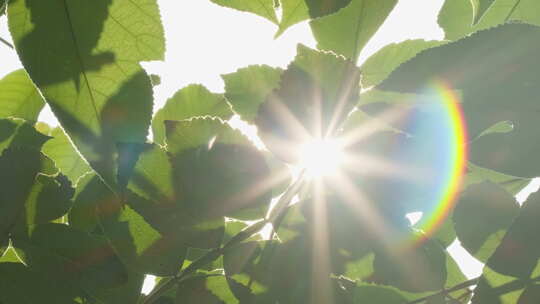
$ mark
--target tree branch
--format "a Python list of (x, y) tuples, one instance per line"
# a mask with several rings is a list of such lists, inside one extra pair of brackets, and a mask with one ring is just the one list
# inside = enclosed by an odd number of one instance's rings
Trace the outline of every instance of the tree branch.
[(294, 183), (290, 185), (266, 218), (263, 220), (252, 225), (241, 231), (230, 239), (226, 244), (221, 247), (216, 248), (208, 252), (203, 256), (196, 260), (178, 274), (171, 278), (166, 282), (156, 288), (143, 300), (142, 304), (150, 304), (154, 303), (167, 291), (203, 266), (208, 264), (223, 255), (227, 250), (236, 245), (249, 238), (254, 234), (258, 232), (269, 223), (273, 223), (287, 208), (292, 198), (293, 198), (303, 182), (303, 172), (298, 179)]
[(447, 289), (444, 289), (438, 292), (431, 295), (427, 296), (408, 302), (407, 304), (414, 304), (421, 303), (437, 296), (443, 295), (469, 287), (477, 284), (479, 280), (479, 276), (478, 278), (471, 279), (467, 281), (463, 282), (452, 287)]
[(1, 37), (0, 38), (0, 42), (1, 42), (7, 46), (12, 49), (14, 49), (14, 46), (6, 40)]

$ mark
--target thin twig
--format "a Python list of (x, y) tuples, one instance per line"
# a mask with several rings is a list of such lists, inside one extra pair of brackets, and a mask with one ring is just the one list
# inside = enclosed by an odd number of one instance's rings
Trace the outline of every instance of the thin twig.
[(1, 42), (7, 46), (12, 49), (14, 49), (14, 46), (6, 40), (1, 37), (0, 38), (0, 42)]
[(230, 239), (226, 244), (221, 247), (215, 248), (208, 252), (203, 256), (196, 260), (178, 274), (171, 278), (163, 284), (159, 286), (155, 289), (143, 300), (142, 304), (150, 304), (154, 303), (167, 291), (202, 267), (217, 259), (229, 249), (234, 246), (249, 238), (254, 234), (258, 232), (269, 223), (273, 223), (287, 208), (291, 200), (296, 194), (299, 187), (303, 181), (302, 175), (293, 184), (289, 186), (286, 192), (284, 193), (268, 216), (263, 220), (252, 225), (241, 231)]
[(407, 304), (414, 304), (421, 303), (434, 297), (447, 294), (451, 292), (457, 291), (477, 284), (479, 280), (479, 276), (478, 278), (471, 279), (467, 281), (463, 282), (452, 287), (447, 289), (444, 289), (436, 293), (408, 302)]

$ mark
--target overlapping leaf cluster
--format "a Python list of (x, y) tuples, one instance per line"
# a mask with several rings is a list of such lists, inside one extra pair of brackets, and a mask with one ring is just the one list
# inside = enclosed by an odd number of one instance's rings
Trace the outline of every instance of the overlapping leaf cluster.
[[(264, 66), (250, 66), (224, 76), (225, 94), (212, 93), (199, 84), (181, 89), (153, 114), (152, 82), (139, 62), (164, 59), (165, 39), (156, 0), (47, 1), (39, 0), (13, 0), (6, 2), (9, 28), (23, 66), (0, 81), (0, 303), (269, 303), (384, 303), (537, 303), (540, 296), (540, 241), (540, 195), (533, 194), (520, 206), (513, 196), (539, 174), (540, 139), (537, 131), (540, 35), (540, 5), (534, 0), (447, 0), (438, 17), (445, 34), (445, 41), (412, 40), (386, 46), (359, 67), (355, 64), (363, 48), (394, 8), (398, 0), (211, 0), (217, 4), (261, 16), (278, 25), (277, 36), (298, 22), (309, 20), (319, 50), (299, 45), (298, 54), (285, 70)], [(416, 184), (413, 176), (373, 175), (368, 166), (354, 164), (345, 169), (348, 184), (329, 184), (321, 199), (301, 177), (289, 187), (290, 175), (285, 163), (296, 163), (300, 157), (294, 146), (312, 138), (330, 135), (347, 137), (375, 121), (380, 128), (346, 147), (350, 152), (388, 160), (401, 168), (429, 168), (442, 148), (428, 144), (407, 119), (388, 120), (384, 113), (397, 108), (406, 117), (427, 121), (434, 115), (423, 93), (435, 79), (459, 93), (468, 131), (469, 169), (456, 206), (435, 233), (428, 236), (404, 217), (409, 213), (428, 211), (430, 202), (420, 195), (432, 183)], [(468, 281), (446, 249), (456, 239), (485, 266), (482, 277)], [(227, 123), (234, 114), (256, 126), (267, 150), (257, 149), (250, 139)], [(46, 103), (61, 123), (54, 129), (36, 121)], [(157, 275), (157, 286), (149, 296), (140, 295), (147, 274)], [(271, 200), (285, 192), (270, 213)], [(273, 227), (270, 236), (258, 233), (265, 227)], [(297, 194), (300, 202), (289, 207), (288, 203)]]

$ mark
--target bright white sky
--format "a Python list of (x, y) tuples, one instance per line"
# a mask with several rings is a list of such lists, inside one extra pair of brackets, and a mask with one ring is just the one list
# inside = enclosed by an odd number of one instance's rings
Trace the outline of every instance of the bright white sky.
[[(277, 27), (261, 17), (217, 6), (208, 0), (185, 0), (179, 1), (159, 0), (167, 39), (167, 50), (165, 62), (144, 63), (147, 72), (160, 75), (163, 83), (155, 88), (156, 109), (161, 107), (168, 97), (172, 96), (177, 90), (191, 83), (201, 83), (214, 92), (222, 92), (224, 85), (219, 75), (233, 72), (239, 68), (254, 64), (267, 64), (271, 66), (284, 67), (294, 58), (297, 42), (315, 48), (315, 42), (306, 21), (289, 29), (277, 40), (272, 39)], [(361, 62), (386, 44), (410, 39), (439, 40), (443, 38), (443, 32), (437, 24), (437, 14), (445, 0), (400, 0), (394, 11), (366, 47), (360, 57)], [(481, 272), (482, 264), (475, 260), (456, 242), (451, 246), (450, 251), (458, 261), (465, 274), (469, 277), (477, 277)], [(0, 78), (12, 71), (21, 67), (20, 63), (14, 51), (0, 44)], [(10, 40), (4, 16), (0, 23), (0, 37)], [(42, 114), (40, 119), (51, 124), (56, 124), (56, 120), (47, 109)]]

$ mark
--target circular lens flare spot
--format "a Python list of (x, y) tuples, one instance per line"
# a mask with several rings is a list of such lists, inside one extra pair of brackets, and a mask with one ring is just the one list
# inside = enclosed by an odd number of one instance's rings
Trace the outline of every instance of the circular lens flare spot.
[(302, 145), (300, 151), (301, 159), (299, 165), (302, 169), (305, 169), (308, 177), (321, 177), (335, 174), (342, 163), (344, 158), (342, 147), (337, 140), (325, 139), (315, 139)]

